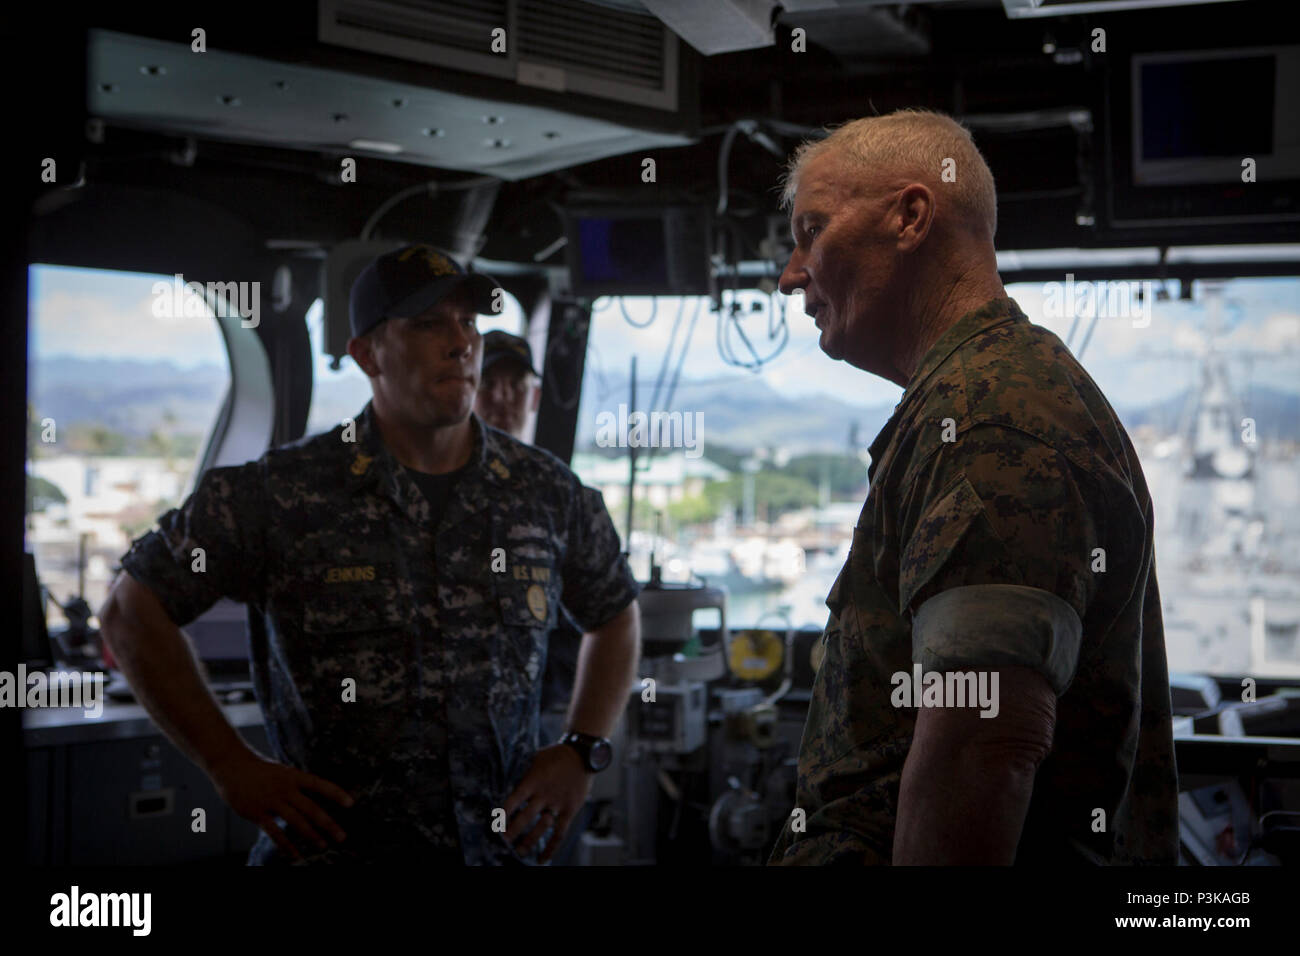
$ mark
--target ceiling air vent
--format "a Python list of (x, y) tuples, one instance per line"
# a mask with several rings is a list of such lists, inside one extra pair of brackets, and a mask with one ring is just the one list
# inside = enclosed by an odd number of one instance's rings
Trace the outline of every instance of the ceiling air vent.
[(667, 51), (664, 34), (672, 35), (656, 17), (605, 8), (597, 10), (581, 0), (519, 0), (517, 5), (520, 53), (526, 60), (535, 60), (603, 80), (617, 78), (619, 82), (634, 85), (643, 90), (662, 90), (665, 86)]
[[(524, 85), (612, 100), (672, 112), (678, 111), (678, 39), (655, 16), (574, 0), (319, 0), (318, 31), (322, 42), (386, 56), (515, 81)], [(492, 53), (493, 30), (505, 28), (506, 53)]]
[(335, 26), (344, 30), (358, 31), (373, 37), (387, 38), (387, 42), (412, 42), (452, 48), (481, 54), (485, 52), (493, 28), (503, 26), (507, 20), (508, 0), (389, 0), (382, 2), (324, 3), (321, 9), (332, 8)]

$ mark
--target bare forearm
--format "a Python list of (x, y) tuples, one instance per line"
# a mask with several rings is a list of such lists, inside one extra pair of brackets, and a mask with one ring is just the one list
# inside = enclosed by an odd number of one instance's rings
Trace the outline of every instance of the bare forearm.
[(970, 707), (923, 708), (918, 711), (911, 746), (904, 764), (900, 784), (892, 861), (904, 865), (1008, 865), (1014, 863), (1039, 766), (1052, 749), (1055, 724), (1056, 696), (1044, 677), (1032, 668), (1005, 665), (997, 673), (1001, 685), (1000, 706), (990, 718)]
[(193, 654), (183, 635), (167, 616), (150, 591), (124, 575), (113, 590), (101, 614), (102, 633), (139, 702), (169, 739), (209, 775), (221, 764), (250, 750), (225, 716), (207, 686)]
[(953, 755), (908, 755), (901, 781), (892, 860), (895, 865), (1009, 865), (1013, 863), (1033, 789), (1034, 769), (969, 750)]
[(598, 630), (584, 635), (579, 652), (574, 694), (569, 710), (567, 724), (570, 729), (597, 736), (609, 737), (625, 709), (639, 659), (639, 612), (634, 601), (620, 615)]

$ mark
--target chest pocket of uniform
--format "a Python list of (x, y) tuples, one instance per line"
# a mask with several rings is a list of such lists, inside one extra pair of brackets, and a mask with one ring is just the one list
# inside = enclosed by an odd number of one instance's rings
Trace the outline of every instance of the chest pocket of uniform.
[(560, 588), (560, 582), (554, 555), (535, 546), (524, 545), (516, 546), (512, 545), (506, 550), (518, 556), (503, 573), (495, 577), (495, 591), (502, 622), (508, 626), (539, 628), (545, 633), (555, 626)]
[[(556, 579), (550, 574), (529, 574), (528, 578), (509, 576), (497, 582), (495, 590), (498, 611), (502, 625), (495, 663), (499, 668), (525, 680), (527, 685), (538, 683), (545, 664), (548, 634), (557, 625), (559, 590)], [(539, 568), (548, 573), (550, 568)]]
[(503, 776), (499, 784), (505, 790), (517, 782), (527, 766), (525, 758), (537, 746), (538, 716), (550, 632), (557, 622), (559, 589), (554, 578), (549, 581), (516, 579), (513, 575), (495, 583), (495, 597), (501, 626), (497, 628), (493, 643), (492, 682), (488, 695), (488, 709), (501, 751)]
[(497, 583), (496, 592), (497, 603), (502, 623), (509, 628), (522, 628), (539, 631), (544, 634), (555, 626), (557, 617), (558, 589), (553, 581), (539, 580), (514, 580), (506, 579)]
[(920, 520), (903, 548), (899, 563), (899, 614), (906, 615), (918, 593), (943, 569), (949, 564), (960, 543), (983, 513), (983, 504), (978, 494), (963, 474), (937, 500)]

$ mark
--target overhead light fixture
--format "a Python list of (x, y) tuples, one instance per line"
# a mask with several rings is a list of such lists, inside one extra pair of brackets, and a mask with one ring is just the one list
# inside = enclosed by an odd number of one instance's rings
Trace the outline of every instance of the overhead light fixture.
[(1009, 19), (1048, 17), (1148, 9), (1175, 6), (1187, 6), (1212, 3), (1235, 2), (1240, 0), (1002, 0), (1005, 12)]
[(360, 139), (355, 139), (350, 141), (349, 145), (352, 149), (391, 154), (401, 153), (404, 149), (398, 144), (384, 141)]

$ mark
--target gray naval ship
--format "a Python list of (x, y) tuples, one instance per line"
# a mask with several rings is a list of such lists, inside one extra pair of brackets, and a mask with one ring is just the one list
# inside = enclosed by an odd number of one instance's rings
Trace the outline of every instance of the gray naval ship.
[(1171, 672), (1300, 679), (1300, 463), (1294, 442), (1263, 433), (1229, 374), (1234, 362), (1295, 356), (1227, 348), (1224, 341), (1222, 285), (1202, 282), (1207, 318), (1197, 349), (1183, 354), (1196, 359), (1198, 387), (1191, 391), (1175, 434), (1136, 443), (1156, 509), (1156, 559), (1162, 598), (1167, 652)]

